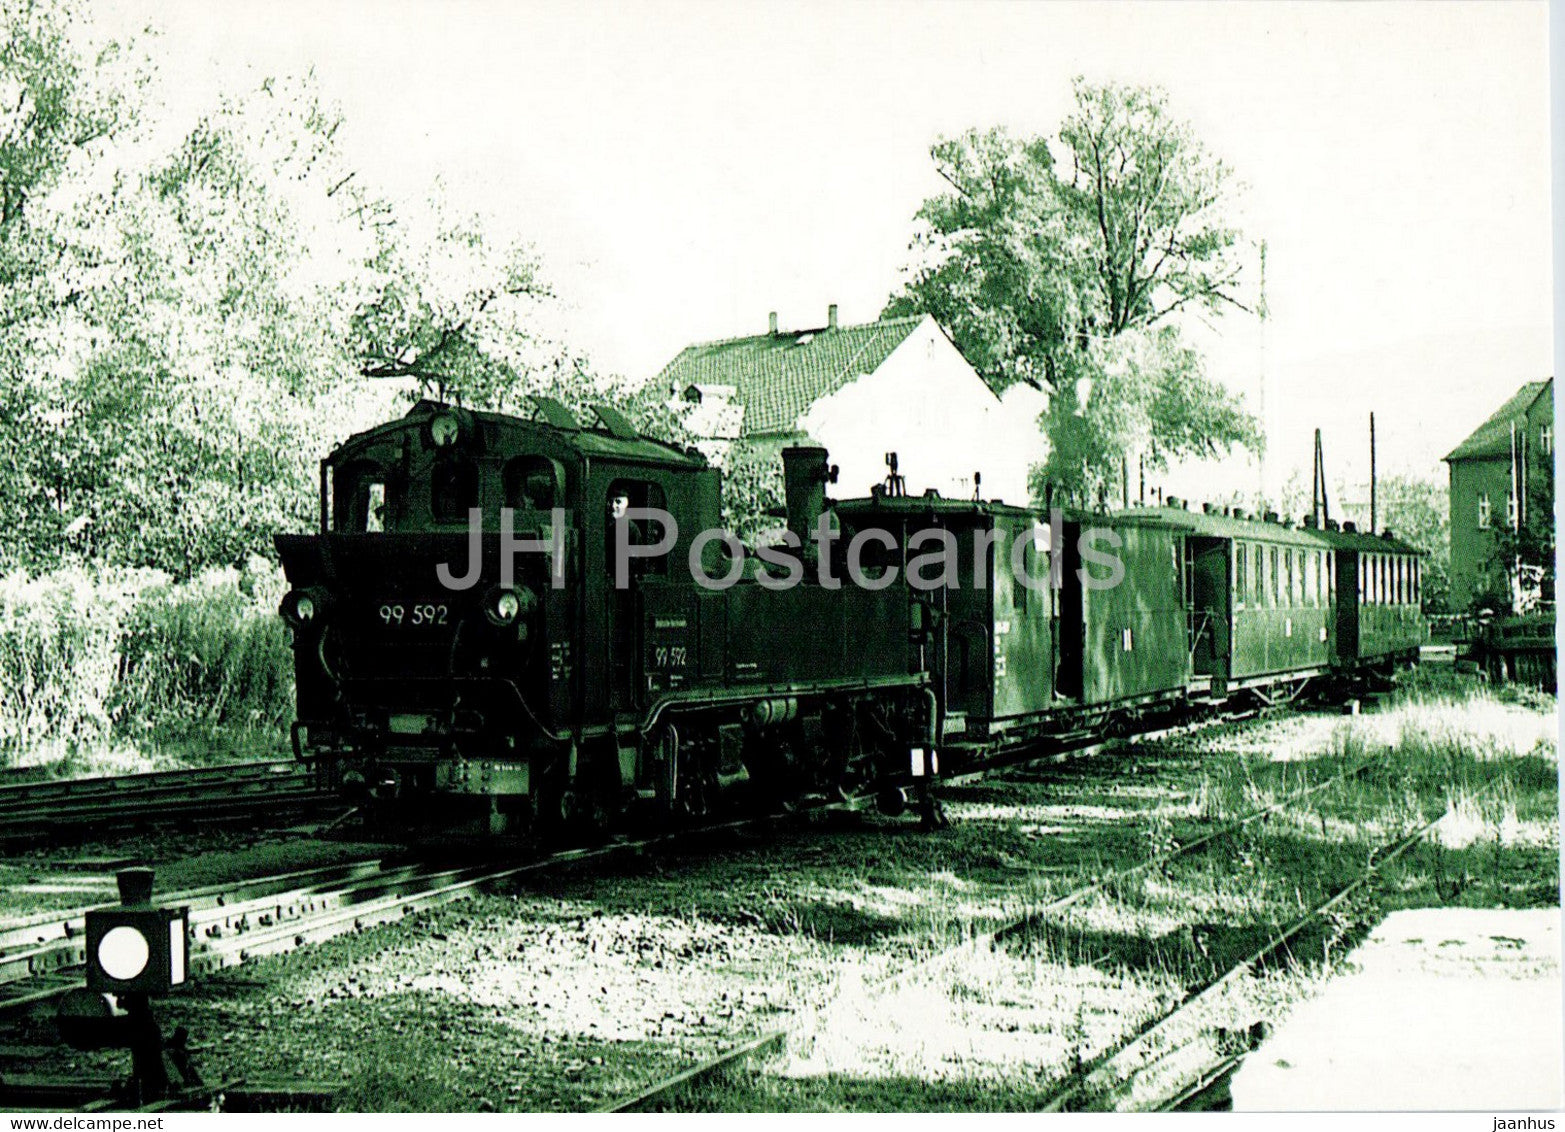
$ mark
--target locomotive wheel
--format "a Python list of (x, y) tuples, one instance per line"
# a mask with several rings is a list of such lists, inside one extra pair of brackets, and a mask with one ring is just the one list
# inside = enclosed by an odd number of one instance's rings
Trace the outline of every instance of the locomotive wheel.
[(902, 788), (893, 786), (884, 786), (877, 791), (875, 798), (877, 810), (882, 815), (893, 818), (898, 817), (907, 811), (908, 800), (906, 790)]

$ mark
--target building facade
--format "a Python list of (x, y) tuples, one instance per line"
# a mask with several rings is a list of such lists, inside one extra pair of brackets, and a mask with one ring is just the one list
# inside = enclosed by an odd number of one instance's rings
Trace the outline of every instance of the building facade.
[(1498, 534), (1533, 524), (1554, 524), (1554, 514), (1537, 514), (1541, 499), (1552, 500), (1554, 479), (1553, 380), (1526, 383), (1460, 445), (1444, 458), (1450, 474), (1451, 608), (1466, 612), (1478, 598), (1503, 597), (1513, 608), (1525, 604), (1536, 592), (1536, 582), (1513, 563), (1500, 562)]
[(1048, 394), (1031, 385), (1016, 385), (997, 397), (930, 316), (885, 319), (863, 325), (841, 326), (832, 305), (825, 327), (780, 331), (773, 313), (767, 334), (699, 344), (686, 348), (657, 376), (656, 384), (698, 439), (697, 446), (717, 464), (724, 465), (736, 443), (773, 458), (785, 445), (811, 443), (826, 447), (840, 474), (832, 494), (840, 498), (862, 496), (889, 477), (887, 457), (893, 453), (910, 495), (934, 489), (949, 497), (1028, 502), (1030, 471), (1046, 459), (1047, 442), (1038, 419), (1048, 409)]

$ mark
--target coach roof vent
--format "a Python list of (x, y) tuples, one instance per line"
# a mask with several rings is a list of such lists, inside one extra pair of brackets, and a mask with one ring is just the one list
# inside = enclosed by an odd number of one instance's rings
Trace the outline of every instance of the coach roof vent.
[(1166, 506), (1172, 509), (1178, 509), (1182, 506), (1182, 502), (1180, 498), (1173, 495), (1166, 496)]
[(1216, 509), (1211, 502), (1205, 502), (1202, 506), (1203, 513), (1209, 515), (1214, 513)]
[(1352, 521), (1344, 521), (1341, 526), (1341, 530), (1346, 533), (1357, 533), (1358, 528), (1356, 523)]

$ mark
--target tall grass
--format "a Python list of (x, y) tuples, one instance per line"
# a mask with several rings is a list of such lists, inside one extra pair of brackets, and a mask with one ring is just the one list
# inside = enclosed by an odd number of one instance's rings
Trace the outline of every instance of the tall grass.
[(38, 764), (88, 747), (185, 741), (193, 737), (279, 728), (289, 715), (293, 690), (288, 635), (274, 612), (285, 583), (277, 567), (257, 559), (243, 570), (214, 570), (178, 584), (158, 571), (67, 568), (39, 578), (16, 572), (0, 579), (0, 765)]

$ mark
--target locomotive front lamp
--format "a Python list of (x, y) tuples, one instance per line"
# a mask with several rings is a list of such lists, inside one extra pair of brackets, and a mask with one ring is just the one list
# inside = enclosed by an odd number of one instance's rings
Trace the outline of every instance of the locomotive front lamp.
[(448, 413), (435, 416), (431, 419), (429, 427), (431, 440), (436, 448), (447, 448), (453, 446), (458, 439), (461, 431), (460, 423), (454, 415)]
[(280, 607), (280, 612), (285, 621), (296, 629), (315, 620), (322, 613), (326, 605), (326, 596), (316, 588), (292, 591), (285, 596)]
[(525, 586), (515, 589), (507, 589), (497, 586), (490, 589), (483, 601), (484, 614), (492, 624), (503, 627), (513, 624), (518, 618), (530, 613), (537, 606), (537, 598), (533, 591)]

